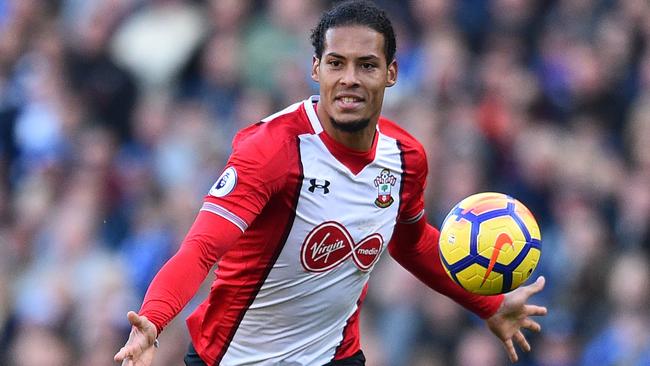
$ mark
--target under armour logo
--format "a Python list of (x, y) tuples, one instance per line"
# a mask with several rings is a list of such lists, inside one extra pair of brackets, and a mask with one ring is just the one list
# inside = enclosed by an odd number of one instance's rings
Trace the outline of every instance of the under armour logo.
[(308, 190), (313, 193), (314, 192), (316, 188), (323, 189), (324, 193), (324, 194), (328, 194), (330, 190), (329, 189), (330, 181), (326, 180), (322, 180), (323, 184), (319, 184), (321, 183), (316, 179), (310, 179), (310, 186)]

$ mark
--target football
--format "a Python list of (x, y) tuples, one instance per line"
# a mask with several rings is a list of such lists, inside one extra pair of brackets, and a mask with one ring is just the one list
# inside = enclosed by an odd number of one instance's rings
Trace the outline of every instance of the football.
[(475, 294), (490, 295), (508, 292), (518, 287), (530, 277), (539, 262), (541, 251), (541, 235), (539, 227), (531, 212), (519, 201), (505, 194), (490, 192), (473, 194), (459, 202), (448, 214), (441, 225), (439, 243), (439, 252), (442, 263), (448, 275), (463, 288)]

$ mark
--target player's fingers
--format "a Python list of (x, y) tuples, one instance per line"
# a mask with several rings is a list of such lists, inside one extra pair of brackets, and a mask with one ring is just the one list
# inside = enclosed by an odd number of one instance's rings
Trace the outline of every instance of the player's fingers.
[(504, 345), (506, 349), (506, 351), (511, 362), (517, 362), (518, 358), (512, 339), (508, 339), (504, 341)]
[(135, 357), (139, 355), (141, 352), (140, 348), (136, 346), (126, 344), (128, 345), (123, 346), (114, 357), (114, 360), (118, 362), (121, 361), (131, 360)]
[(145, 323), (143, 318), (133, 311), (129, 311), (127, 314), (128, 321), (134, 326), (138, 327), (139, 328), (143, 327)]
[(527, 318), (522, 321), (521, 327), (537, 332), (541, 331), (541, 325), (532, 319)]
[(125, 360), (129, 354), (128, 351), (127, 346), (123, 347), (114, 355), (114, 361), (119, 362)]
[(125, 347), (122, 347), (114, 356), (114, 361), (118, 362), (122, 361), (125, 357)]
[(528, 352), (532, 349), (531, 348), (528, 342), (525, 337), (521, 332), (522, 331), (518, 331), (514, 334), (514, 338), (520, 348), (527, 352)]
[(532, 305), (525, 305), (524, 310), (525, 308), (525, 312), (527, 315), (538, 316), (542, 316), (547, 314), (547, 308), (542, 306)]
[(545, 283), (545, 277), (543, 276), (539, 276), (534, 283), (528, 286), (526, 286), (527, 294), (529, 296), (531, 296), (543, 290)]

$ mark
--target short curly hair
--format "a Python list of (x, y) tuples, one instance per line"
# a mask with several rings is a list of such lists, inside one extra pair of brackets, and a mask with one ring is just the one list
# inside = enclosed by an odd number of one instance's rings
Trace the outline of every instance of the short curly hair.
[(396, 53), (396, 38), (392, 24), (385, 12), (370, 1), (362, 0), (352, 0), (339, 3), (329, 10), (323, 13), (318, 24), (312, 31), (310, 38), (317, 58), (321, 59), (325, 44), (325, 34), (327, 30), (338, 26), (355, 25), (359, 25), (366, 26), (376, 31), (384, 36), (384, 52), (388, 64), (393, 61)]

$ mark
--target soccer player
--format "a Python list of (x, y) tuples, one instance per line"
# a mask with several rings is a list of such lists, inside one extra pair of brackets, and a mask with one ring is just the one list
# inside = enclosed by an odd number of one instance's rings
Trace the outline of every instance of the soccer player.
[(187, 304), (214, 264), (218, 262), (217, 277), (207, 298), (186, 321), (192, 340), (184, 362), (188, 365), (365, 365), (365, 358), (360, 348), (359, 319), (370, 273), (384, 250), (429, 287), (448, 296), (485, 320), (489, 328), (503, 342), (511, 360), (517, 360), (514, 342), (527, 351), (531, 349), (520, 329), (539, 331), (540, 325), (529, 316), (546, 314), (546, 308), (526, 304), (530, 296), (544, 288), (544, 278), (504, 295), (487, 297), (470, 294), (455, 284), (444, 272), (437, 251), (438, 231), (425, 221), (423, 196), (427, 166), (424, 148), (397, 124), (380, 116), (385, 88), (395, 85), (398, 72), (394, 31), (385, 13), (370, 2), (354, 1), (339, 4), (324, 14), (310, 37), (315, 49), (311, 76), (319, 85), (320, 94), (296, 103), (239, 132), (234, 139), (232, 154), (223, 172), (209, 192), (194, 223), (178, 251), (153, 279), (139, 313), (128, 312), (132, 330), (128, 340), (113, 359), (126, 365), (150, 365), (157, 345), (156, 339), (165, 326)]

